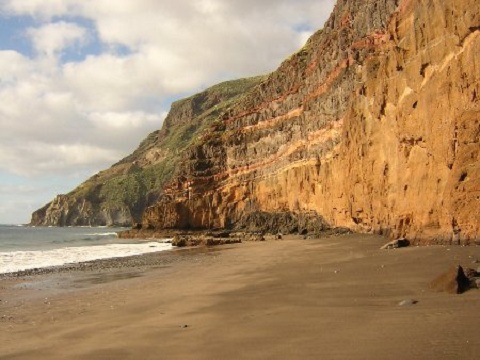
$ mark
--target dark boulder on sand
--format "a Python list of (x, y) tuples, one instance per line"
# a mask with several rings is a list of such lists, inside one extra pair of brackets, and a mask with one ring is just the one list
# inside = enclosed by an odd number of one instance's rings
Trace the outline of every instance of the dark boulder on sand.
[(391, 241), (380, 248), (383, 249), (395, 249), (404, 247), (408, 247), (410, 245), (410, 241), (406, 239), (402, 238), (400, 239), (398, 239)]
[(465, 274), (464, 270), (461, 266), (453, 267), (443, 274), (441, 275), (431, 282), (430, 287), (435, 290), (447, 292), (453, 294), (460, 294), (466, 291), (470, 288), (470, 280)]

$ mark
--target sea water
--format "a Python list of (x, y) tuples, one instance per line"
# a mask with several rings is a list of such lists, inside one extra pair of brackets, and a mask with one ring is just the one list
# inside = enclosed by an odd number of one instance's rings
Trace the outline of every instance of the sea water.
[(118, 228), (96, 227), (39, 227), (0, 225), (0, 274), (37, 268), (41, 268), (95, 260), (130, 256), (167, 250), (173, 247), (164, 241), (142, 240), (126, 240), (118, 238), (117, 232), (123, 230)]

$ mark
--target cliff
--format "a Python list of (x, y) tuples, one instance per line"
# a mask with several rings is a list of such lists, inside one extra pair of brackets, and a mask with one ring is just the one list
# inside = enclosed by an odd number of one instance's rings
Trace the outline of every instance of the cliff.
[(477, 0), (379, 0), (339, 0), (323, 30), (316, 33), (300, 51), (287, 60), (271, 75), (221, 116), (202, 140), (185, 151), (177, 176), (165, 188), (165, 195), (145, 211), (142, 222), (145, 228), (233, 228), (263, 216), (266, 224), (284, 215), (298, 219), (313, 218), (332, 226), (345, 226), (357, 231), (385, 234), (394, 237), (405, 237), (414, 242), (445, 243), (467, 243), (479, 240), (480, 218), (475, 211), (480, 203), (480, 84), (480, 60), (478, 56), (480, 45), (480, 8)]
[[(156, 184), (149, 187), (151, 196), (123, 200), (131, 213), (131, 203), (140, 202), (135, 218), (144, 210), (141, 221), (144, 229), (225, 229), (274, 230), (307, 232), (333, 226), (406, 238), (415, 243), (470, 243), (479, 241), (480, 218), (475, 211), (480, 203), (480, 79), (480, 8), (477, 0), (339, 0), (324, 28), (313, 35), (301, 50), (283, 62), (277, 70), (215, 113), (216, 119), (202, 123), (205, 131), (179, 146), (182, 151), (158, 152), (160, 158), (175, 164), (165, 177), (147, 177)], [(49, 205), (50, 214), (66, 213), (61, 199)], [(171, 121), (167, 121), (156, 140), (175, 139), (167, 130)], [(70, 194), (67, 199), (76, 199), (77, 207), (91, 195), (75, 196)], [(188, 125), (193, 118), (187, 114), (180, 123)], [(46, 219), (44, 208), (33, 218)], [(144, 184), (145, 171), (137, 179)], [(83, 222), (94, 218), (86, 213)]]
[(94, 226), (105, 225), (128, 226), (140, 221), (144, 210), (148, 206), (154, 204), (163, 193), (163, 185), (172, 178), (178, 165), (182, 151), (195, 141), (216, 118), (252, 87), (259, 83), (263, 78), (258, 77), (227, 82), (219, 84), (189, 98), (174, 102), (161, 130), (150, 133), (134, 152), (108, 169), (100, 172), (92, 177), (68, 194), (56, 196), (54, 200), (32, 214), (31, 225), (44, 226), (79, 226), (90, 225)]

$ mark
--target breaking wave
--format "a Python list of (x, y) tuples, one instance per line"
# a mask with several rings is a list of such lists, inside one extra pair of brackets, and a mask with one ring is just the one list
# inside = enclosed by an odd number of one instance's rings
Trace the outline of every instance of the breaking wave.
[(143, 242), (145, 243), (125, 244), (112, 244), (91, 246), (73, 247), (66, 247), (57, 249), (33, 251), (22, 251), (0, 252), (0, 274), (10, 273), (37, 268), (43, 268), (103, 259), (123, 257), (138, 255), (168, 250), (172, 248), (172, 244), (159, 242)]

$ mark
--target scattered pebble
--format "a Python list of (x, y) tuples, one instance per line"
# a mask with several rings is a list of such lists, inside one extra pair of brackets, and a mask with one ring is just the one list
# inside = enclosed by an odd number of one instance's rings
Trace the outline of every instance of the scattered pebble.
[(414, 305), (418, 303), (418, 301), (413, 299), (406, 299), (399, 302), (399, 304), (397, 305), (402, 306), (410, 306)]

